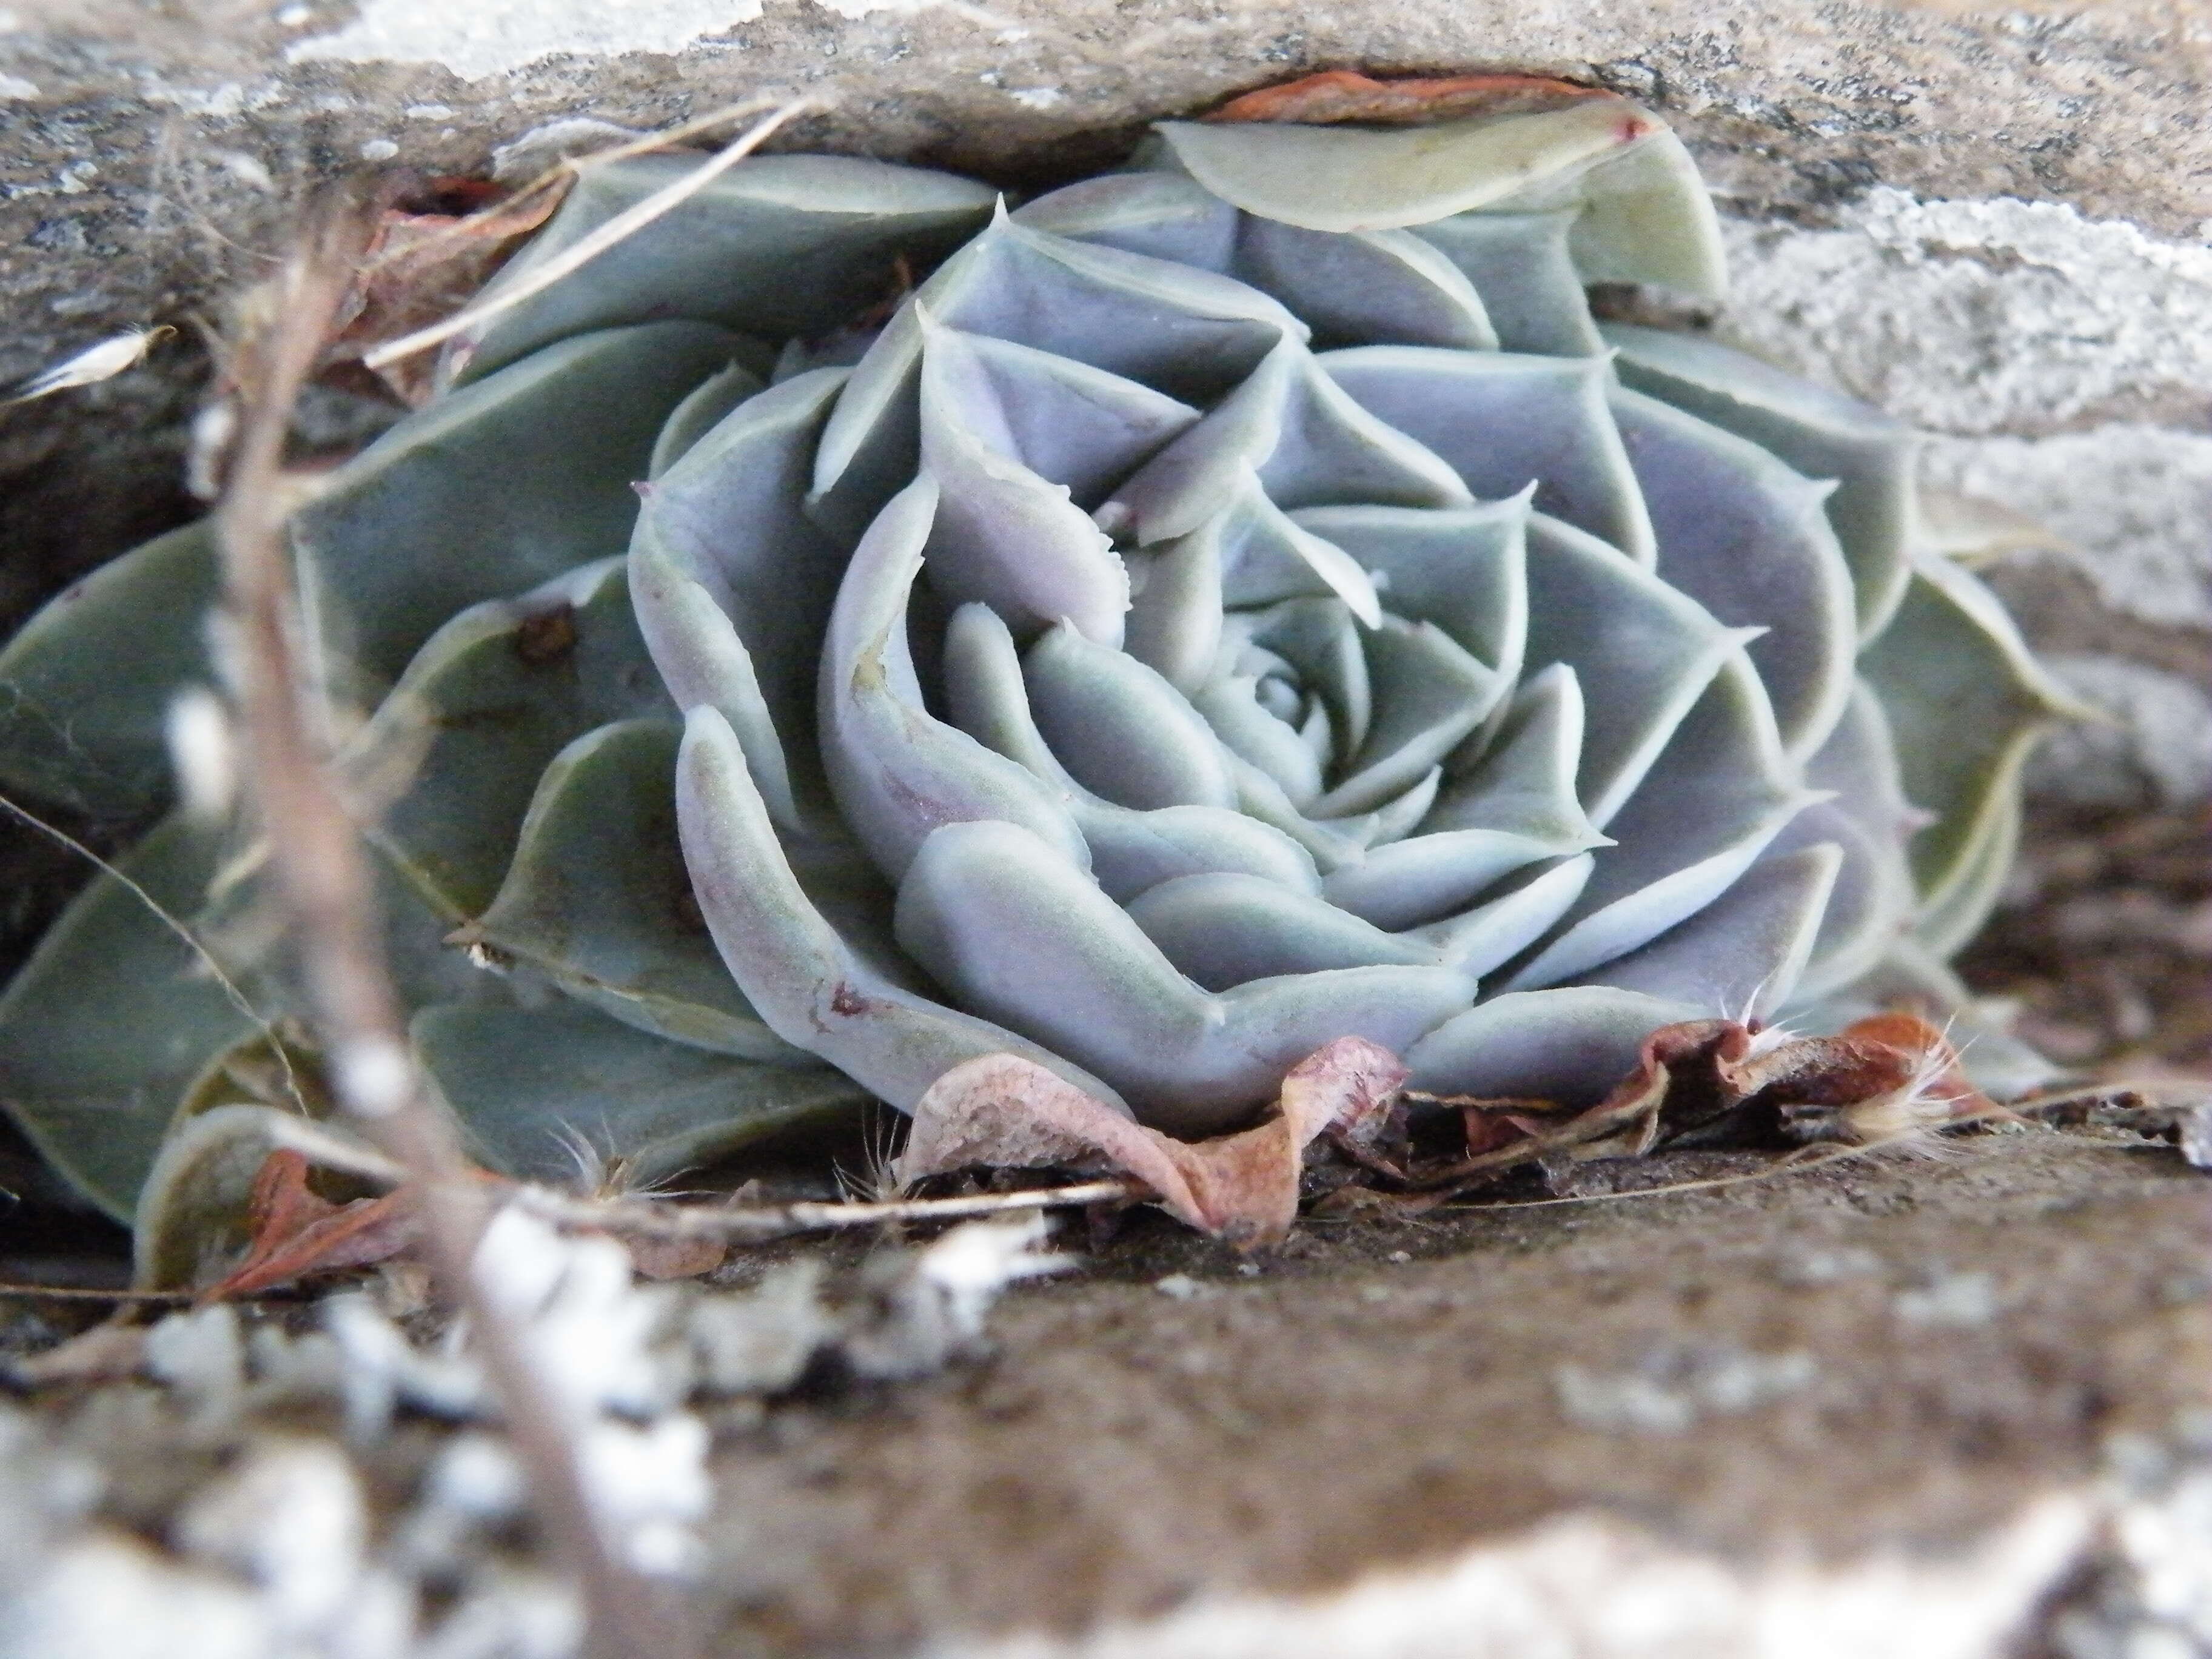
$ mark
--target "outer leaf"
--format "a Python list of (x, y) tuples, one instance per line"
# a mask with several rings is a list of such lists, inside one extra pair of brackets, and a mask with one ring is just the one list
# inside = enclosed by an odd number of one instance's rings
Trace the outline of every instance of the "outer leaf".
[[(118, 879), (104, 874), (77, 897), (0, 997), (0, 1100), (52, 1164), (111, 1216), (128, 1218), (181, 1096), (208, 1061), (252, 1029), (252, 1022), (204, 970), (202, 959)], [(198, 908), (216, 863), (213, 842), (179, 818), (157, 829), (118, 866), (173, 915), (189, 915)]]
[(171, 698), (186, 685), (211, 680), (203, 618), (218, 597), (221, 583), (210, 524), (204, 520), (157, 538), (89, 574), (52, 599), (0, 651), (0, 779), (9, 787), (103, 817), (136, 817), (159, 809), (172, 795), (163, 723)]
[(746, 1003), (719, 958), (692, 896), (676, 832), (673, 781), (680, 727), (671, 720), (610, 724), (575, 739), (544, 770), (499, 896), (466, 937), (550, 975), (562, 988), (623, 1022), (661, 1037), (715, 1051), (786, 1065), (804, 1062), (805, 1054), (775, 1037)]
[(1602, 331), (1605, 343), (1616, 349), (1615, 368), (1624, 383), (1758, 444), (1807, 477), (1838, 481), (1826, 508), (1851, 569), (1860, 638), (1869, 639), (1885, 627), (1902, 599), (1911, 570), (1908, 544), (1916, 521), (1913, 470), (1919, 443), (1918, 435), (1870, 405), (1776, 369), (1761, 361), (1693, 335), (1611, 325)]
[(1686, 1002), (1591, 985), (1498, 995), (1447, 1022), (1413, 1046), (1405, 1056), (1412, 1070), (1409, 1086), (1427, 1091), (1488, 1097), (1548, 1098), (1572, 1107), (1595, 1104), (1636, 1067), (1644, 1040), (1658, 1027), (1713, 1012)]
[[(496, 319), (465, 356), (465, 379), (477, 380), (556, 340), (603, 328), (678, 317), (713, 322), (770, 339), (826, 333), (895, 290), (896, 257), (927, 264), (940, 258), (987, 222), (995, 194), (987, 186), (948, 174), (857, 158), (822, 155), (752, 156), (537, 296)], [(486, 292), (487, 299), (508, 289), (613, 217), (701, 165), (701, 157), (659, 153), (588, 165), (552, 220)]]
[(668, 321), (563, 340), (508, 369), (442, 398), (392, 428), (349, 465), (293, 523), (303, 592), (323, 681), (341, 694), (373, 702), (433, 631), (465, 605), (526, 590), (575, 566), (623, 551), (638, 509), (632, 483), (645, 477), (653, 444), (667, 415), (692, 387), (730, 362), (732, 337), (708, 325)]
[(569, 740), (611, 720), (675, 712), (644, 650), (619, 556), (569, 572), (517, 599), (495, 600), (464, 611), (428, 640), (346, 755), (344, 764), (371, 794), (403, 768), (406, 789), (368, 831), (450, 925), (480, 915), (497, 892), (541, 774)]
[(1344, 232), (1412, 227), (1505, 198), (1534, 185), (1577, 173), (1664, 130), (1650, 114), (1623, 100), (1592, 98), (1536, 113), (1389, 129), (1294, 125), (1164, 122), (1156, 125), (1178, 161), (1210, 191), (1250, 213), (1314, 230)]
[(698, 902), (726, 965), (751, 1004), (778, 1036), (820, 1056), (896, 1108), (909, 1111), (933, 1081), (957, 1065), (987, 1054), (1010, 1052), (1031, 1060), (1101, 1098), (1120, 1106), (1120, 1096), (1082, 1069), (992, 1023), (940, 1005), (888, 975), (830, 922), (799, 884), (728, 725), (710, 708), (691, 710), (677, 770), (679, 831)]
[(1923, 560), (1892, 624), (1863, 653), (1862, 672), (1883, 704), (1893, 732), (1905, 793), (1914, 804), (1936, 815), (1936, 821), (1915, 839), (1910, 853), (1923, 903), (1940, 908), (1975, 873), (1975, 859), (2014, 805), (2020, 772), (2036, 741), (2055, 716), (2080, 714), (2078, 704), (2033, 659), (2000, 605), (1977, 578), (1941, 559)]
[(619, 1162), (631, 1182), (649, 1183), (786, 1128), (846, 1117), (869, 1099), (868, 1091), (826, 1066), (775, 1066), (662, 1042), (580, 1006), (558, 1003), (539, 1010), (445, 1006), (426, 1010), (413, 1021), (411, 1035), (429, 1079), (463, 1126), (474, 1155), (495, 1169), (520, 1176), (556, 1179), (576, 1175), (580, 1150)]

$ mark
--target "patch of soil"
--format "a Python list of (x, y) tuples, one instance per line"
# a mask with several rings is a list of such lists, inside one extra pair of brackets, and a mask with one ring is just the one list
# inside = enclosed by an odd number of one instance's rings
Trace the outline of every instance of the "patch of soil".
[[(1246, 1261), (1161, 1223), (1139, 1223), (1078, 1275), (1022, 1291), (994, 1320), (1003, 1352), (986, 1365), (902, 1389), (787, 1403), (719, 1443), (713, 1569), (725, 1650), (777, 1655), (896, 1653), (927, 1637), (1076, 1628), (1231, 1592), (1326, 1590), (1377, 1568), (1434, 1562), (1566, 1510), (1596, 1508), (1730, 1559), (1962, 1551), (2037, 1495), (2088, 1482), (2115, 1429), (2164, 1436), (2183, 1410), (2212, 1402), (2212, 1186), (2166, 1149), (2040, 1130), (1980, 1137), (1938, 1160), (1875, 1159), (1668, 1195), (1472, 1209), (1407, 1224), (1306, 1225), (1281, 1252)], [(1681, 1154), (1638, 1170), (1676, 1181), (1744, 1172), (1748, 1158)]]

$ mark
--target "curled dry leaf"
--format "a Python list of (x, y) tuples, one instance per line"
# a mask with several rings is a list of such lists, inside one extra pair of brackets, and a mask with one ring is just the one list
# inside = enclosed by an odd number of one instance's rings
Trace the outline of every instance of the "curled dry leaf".
[(1598, 1104), (1576, 1115), (1552, 1101), (1453, 1097), (1436, 1103), (1460, 1108), (1467, 1126), (1468, 1155), (1444, 1168), (1419, 1172), (1413, 1184), (1425, 1188), (1452, 1187), (1559, 1153), (1578, 1159), (1639, 1155), (1739, 1111), (1771, 1110), (1776, 1126), (1792, 1139), (1866, 1145), (1924, 1130), (1958, 1118), (1994, 1115), (2002, 1110), (1966, 1078), (1957, 1051), (1942, 1030), (1917, 1015), (1890, 1012), (1856, 1021), (1835, 1036), (1797, 1038), (1719, 1018), (1680, 1022), (1654, 1030), (1642, 1044), (1638, 1064)]
[(313, 1274), (377, 1263), (396, 1255), (414, 1243), (418, 1222), (412, 1194), (403, 1186), (374, 1198), (334, 1204), (313, 1193), (307, 1185), (308, 1159), (297, 1150), (281, 1148), (270, 1153), (257, 1176), (249, 1206), (252, 1238), (245, 1257), (229, 1274), (202, 1293), (204, 1304), (272, 1289)]
[(949, 1070), (921, 1097), (897, 1172), (903, 1182), (966, 1167), (1117, 1169), (1150, 1185), (1164, 1208), (1195, 1229), (1246, 1246), (1280, 1240), (1295, 1218), (1303, 1152), (1323, 1131), (1358, 1144), (1370, 1133), (1407, 1074), (1403, 1062), (1379, 1045), (1355, 1037), (1333, 1041), (1299, 1063), (1284, 1078), (1276, 1107), (1262, 1122), (1243, 1131), (1198, 1142), (1178, 1141), (1144, 1126), (1033, 1061), (1007, 1053), (981, 1056)]
[[(381, 215), (350, 292), (341, 307), (328, 355), (334, 362), (354, 362), (378, 343), (436, 321), (474, 296), (526, 235), (539, 227), (562, 199), (562, 190), (542, 189), (464, 214), (422, 213), (389, 208)], [(435, 390), (438, 369), (435, 356), (417, 356), (384, 365), (372, 372), (409, 407), (421, 407)], [(482, 188), (474, 181), (433, 180), (440, 194), (467, 196)]]
[(1203, 118), (1212, 122), (1263, 122), (1399, 124), (1424, 123), (1477, 114), (1504, 116), (1553, 109), (1581, 99), (1610, 96), (1603, 91), (1553, 78), (1511, 74), (1376, 79), (1349, 70), (1329, 70), (1243, 94)]

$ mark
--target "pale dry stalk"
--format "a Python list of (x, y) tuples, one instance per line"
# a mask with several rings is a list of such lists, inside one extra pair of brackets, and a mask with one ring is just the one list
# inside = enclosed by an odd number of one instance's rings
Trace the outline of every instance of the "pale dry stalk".
[(676, 1613), (655, 1589), (615, 1559), (590, 1506), (566, 1415), (526, 1353), (514, 1320), (471, 1270), (486, 1211), (449, 1124), (426, 1096), (406, 1041), (404, 1017), (387, 975), (368, 862), (314, 738), (325, 725), (309, 706), (294, 647), (295, 606), (284, 538), (283, 452), (290, 415), (368, 242), (368, 217), (357, 203), (328, 202), (309, 219), (309, 228), (274, 277), (249, 296), (231, 367), (239, 420), (216, 520), (224, 572), (228, 666), (249, 778), (334, 1091), (351, 1118), (402, 1167), (423, 1196), (426, 1248), (444, 1293), (467, 1313), (551, 1546), (583, 1591), (587, 1621), (586, 1651), (603, 1659), (674, 1659), (688, 1648)]

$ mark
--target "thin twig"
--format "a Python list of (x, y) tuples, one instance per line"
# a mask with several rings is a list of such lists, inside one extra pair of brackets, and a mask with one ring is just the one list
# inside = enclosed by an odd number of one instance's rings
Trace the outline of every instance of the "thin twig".
[(240, 713), (253, 790), (270, 844), (271, 869), (295, 933), (308, 1000), (339, 1102), (362, 1129), (406, 1170), (422, 1192), (425, 1246), (444, 1292), (466, 1310), (551, 1544), (583, 1591), (587, 1651), (604, 1659), (656, 1659), (684, 1650), (681, 1633), (653, 1589), (616, 1559), (589, 1504), (567, 1414), (528, 1357), (512, 1316), (473, 1272), (473, 1255), (487, 1216), (483, 1190), (470, 1179), (452, 1127), (425, 1095), (386, 967), (368, 862), (312, 734), (325, 726), (306, 705), (294, 638), (298, 614), (285, 550), (283, 457), (292, 409), (317, 360), (368, 240), (367, 216), (358, 203), (326, 204), (275, 276), (250, 295), (234, 360), (240, 421), (231, 468), (215, 518), (222, 558), (233, 695)]
[(362, 361), (372, 371), (428, 349), (521, 304), (668, 211), (753, 151), (778, 129), (799, 115), (821, 106), (821, 100), (810, 95), (785, 103), (699, 167), (610, 220), (499, 294), (437, 323), (365, 352)]
[(800, 1233), (898, 1223), (927, 1223), (1022, 1211), (1140, 1201), (1153, 1196), (1151, 1188), (1133, 1179), (1104, 1179), (1076, 1185), (941, 1198), (849, 1202), (804, 1200), (779, 1205), (680, 1205), (631, 1200), (600, 1200), (576, 1199), (538, 1187), (518, 1188), (515, 1201), (548, 1220), (655, 1240), (722, 1239), (754, 1243)]
[[(98, 1303), (190, 1306), (199, 1293), (189, 1291), (173, 1291), (51, 1285), (33, 1283), (0, 1282), (0, 1297), (94, 1301)], [(283, 1300), (296, 1298), (300, 1292), (289, 1287), (280, 1287), (228, 1299), (241, 1301)]]

